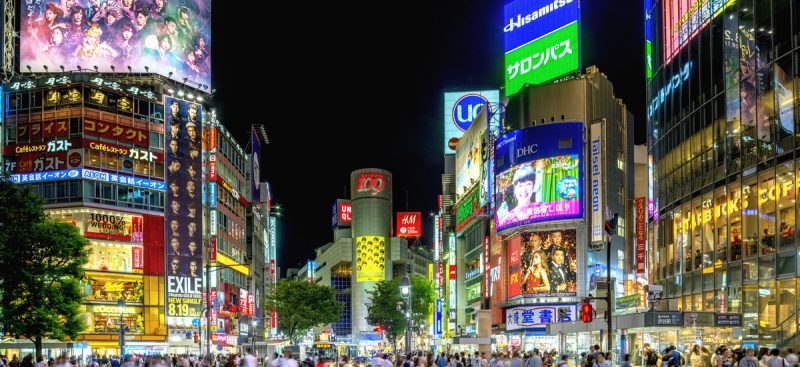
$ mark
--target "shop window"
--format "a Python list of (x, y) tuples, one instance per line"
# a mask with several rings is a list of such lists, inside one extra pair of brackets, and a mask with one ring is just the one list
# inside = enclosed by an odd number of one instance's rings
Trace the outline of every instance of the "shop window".
[(776, 169), (776, 185), (774, 189), (774, 196), (777, 200), (777, 205), (778, 219), (777, 217), (778, 229), (776, 236), (779, 250), (793, 248), (795, 244), (795, 238), (794, 233), (796, 224), (795, 199), (796, 195), (795, 188), (794, 162), (790, 161), (778, 165)]
[(776, 241), (775, 237), (776, 225), (775, 223), (776, 219), (776, 202), (779, 194), (775, 185), (774, 170), (770, 170), (759, 175), (759, 189), (758, 193), (759, 213), (759, 239), (762, 255), (771, 254), (776, 253)]
[(144, 298), (144, 283), (140, 280), (132, 280), (136, 278), (116, 276), (111, 278), (90, 275), (88, 284), (90, 287), (90, 294), (86, 295), (86, 299), (92, 301), (116, 302), (120, 299), (124, 299), (128, 303), (132, 302), (137, 303), (143, 302)]
[(692, 216), (691, 206), (687, 204), (683, 206), (680, 224), (679, 246), (680, 255), (675, 256), (682, 260), (682, 266), (680, 270), (686, 272), (690, 272), (692, 269), (692, 260), (691, 239), (690, 235)]
[(87, 161), (88, 165), (96, 167), (100, 167), (101, 165), (101, 154), (99, 151), (95, 150), (88, 150), (88, 155), (89, 157)]
[(702, 294), (703, 300), (703, 310), (709, 312), (713, 312), (715, 308), (714, 297), (714, 291), (707, 291), (709, 292), (705, 292)]
[(778, 253), (777, 258), (776, 270), (778, 278), (790, 276), (794, 276), (796, 271), (796, 256), (795, 251), (787, 251), (789, 252)]
[(731, 242), (730, 249), (730, 257), (731, 261), (737, 261), (742, 259), (743, 251), (743, 241), (742, 214), (741, 209), (743, 205), (740, 185), (736, 183), (728, 186), (728, 200), (726, 205), (729, 218), (730, 233), (729, 237)]
[(795, 279), (777, 280), (777, 315), (776, 336), (777, 340), (785, 340), (791, 337), (797, 332), (796, 315), (796, 283)]
[(775, 280), (763, 281), (759, 283), (759, 295), (758, 299), (759, 317), (759, 329), (760, 343), (765, 344), (775, 344), (777, 339), (776, 330), (779, 315), (776, 300)]
[(714, 225), (716, 240), (716, 247), (715, 268), (726, 262), (728, 258), (728, 248), (729, 246), (727, 233), (728, 229), (727, 222), (728, 217), (727, 213), (728, 209), (726, 191), (724, 187), (723, 187), (716, 190), (714, 194), (714, 202), (713, 215), (715, 224)]
[(93, 330), (96, 333), (118, 333), (122, 324), (129, 329), (125, 333), (138, 334), (142, 334), (144, 327), (144, 318), (141, 307), (132, 307), (126, 306), (121, 318), (117, 305), (111, 306), (103, 306), (93, 305), (87, 311), (91, 314), (89, 330)]
[(750, 177), (743, 180), (742, 193), (742, 212), (743, 224), (742, 228), (745, 254), (745, 258), (753, 257), (757, 255), (758, 241), (758, 205), (759, 201), (756, 177)]
[(743, 276), (742, 281), (745, 283), (755, 283), (758, 279), (758, 265), (757, 260), (753, 259), (749, 259), (751, 260), (746, 260), (742, 262), (742, 274)]

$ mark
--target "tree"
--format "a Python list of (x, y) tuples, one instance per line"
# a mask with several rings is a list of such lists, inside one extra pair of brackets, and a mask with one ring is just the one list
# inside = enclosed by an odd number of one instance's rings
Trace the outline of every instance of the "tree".
[[(369, 324), (381, 326), (386, 332), (389, 340), (394, 340), (405, 332), (406, 323), (405, 310), (405, 304), (399, 290), (399, 279), (377, 282), (374, 289), (370, 293), (372, 301), (368, 308), (367, 320)], [(417, 326), (417, 331), (421, 333), (421, 328), (425, 323), (434, 304), (436, 295), (433, 283), (425, 277), (418, 275), (411, 277), (411, 301), (412, 323)], [(401, 310), (397, 309), (397, 304), (401, 304)]]
[(405, 330), (406, 319), (404, 313), (405, 308), (402, 305), (402, 312), (396, 308), (398, 304), (403, 304), (399, 288), (399, 279), (395, 279), (376, 282), (373, 290), (369, 292), (371, 298), (371, 302), (368, 306), (367, 322), (371, 325), (381, 326), (390, 341), (396, 340), (397, 336), (402, 335)]
[[(79, 281), (84, 275), (83, 267), (88, 261), (87, 247), (89, 243), (80, 233), (76, 227), (68, 223), (49, 220), (40, 220), (24, 226), (29, 231), (22, 236), (3, 236), (0, 245), (3, 255), (0, 261), (0, 277), (2, 281), (0, 288), (0, 319), (2, 319), (5, 332), (17, 338), (27, 338), (34, 343), (37, 356), (42, 354), (42, 338), (47, 337), (61, 340), (67, 337), (75, 339), (86, 327), (80, 308), (83, 297)], [(7, 186), (0, 184), (1, 192), (0, 199), (6, 199), (27, 196), (6, 192)], [(0, 212), (10, 208), (8, 203), (0, 201)], [(32, 210), (27, 214), (32, 217), (37, 217)], [(8, 213), (2, 213), (0, 217), (7, 217)], [(20, 232), (19, 227), (11, 232)]]
[(436, 294), (435, 288), (433, 282), (426, 277), (418, 275), (414, 275), (411, 280), (411, 294), (412, 316), (412, 321), (417, 327), (417, 332), (422, 332), (422, 327), (427, 322), (428, 316), (433, 310), (435, 304)]
[(341, 317), (343, 304), (335, 299), (336, 290), (329, 286), (312, 283), (300, 280), (280, 280), (265, 296), (265, 304), (269, 304), (276, 309), (279, 325), (284, 334), (295, 340), (300, 333), (310, 328), (339, 321)]

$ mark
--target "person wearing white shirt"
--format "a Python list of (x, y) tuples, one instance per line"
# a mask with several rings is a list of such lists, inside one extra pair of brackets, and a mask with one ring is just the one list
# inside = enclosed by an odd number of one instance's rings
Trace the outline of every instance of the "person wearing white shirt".
[(252, 354), (252, 350), (251, 348), (247, 348), (247, 352), (243, 359), (244, 359), (244, 367), (257, 367), (257, 358)]

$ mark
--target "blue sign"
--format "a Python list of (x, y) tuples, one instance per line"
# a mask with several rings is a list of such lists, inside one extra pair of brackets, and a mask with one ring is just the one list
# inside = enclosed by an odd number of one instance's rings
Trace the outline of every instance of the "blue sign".
[(221, 345), (217, 345), (217, 349), (218, 351), (222, 351), (223, 350), (223, 346)]
[(210, 208), (216, 208), (217, 196), (217, 184), (216, 182), (213, 182), (209, 183), (209, 204)]
[(508, 4), (504, 8), (504, 27), (505, 49), (506, 53), (559, 29), (579, 19), (579, 0), (518, 0)]
[(453, 106), (452, 115), (453, 122), (462, 132), (466, 131), (484, 106), (488, 104), (491, 109), (491, 103), (487, 97), (479, 94), (466, 94), (457, 100)]
[(512, 132), (500, 137), (495, 144), (495, 172), (503, 172), (516, 165), (542, 158), (571, 155), (583, 156), (583, 132), (584, 124), (580, 122), (569, 122), (567, 123), (552, 123), (534, 126)]
[(76, 179), (80, 178), (98, 181), (128, 185), (136, 187), (161, 191), (165, 191), (166, 185), (164, 182), (127, 176), (127, 175), (114, 174), (87, 169), (71, 169), (66, 170), (10, 175), (10, 181), (16, 183), (29, 183), (44, 182), (60, 180)]
[(195, 327), (200, 327), (201, 325), (201, 320), (199, 318), (196, 318), (192, 319), (192, 326)]
[(437, 298), (436, 303), (436, 308), (434, 324), (434, 335), (441, 339), (443, 332), (443, 300)]

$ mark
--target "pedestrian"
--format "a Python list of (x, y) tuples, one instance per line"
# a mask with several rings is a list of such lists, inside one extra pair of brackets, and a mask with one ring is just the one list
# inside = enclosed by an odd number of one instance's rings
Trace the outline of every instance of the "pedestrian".
[(656, 350), (651, 347), (649, 343), (644, 343), (643, 354), (644, 365), (647, 367), (655, 367), (658, 362), (658, 356)]
[(759, 366), (759, 362), (755, 356), (755, 350), (752, 348), (747, 348), (745, 352), (745, 357), (740, 360), (738, 366), (741, 367), (757, 367)]
[(717, 367), (731, 367), (733, 366), (733, 362), (731, 358), (731, 351), (727, 349), (724, 349), (721, 354), (717, 360)]
[(786, 363), (784, 359), (785, 358), (780, 357), (780, 350), (776, 348), (773, 348), (770, 352), (771, 356), (767, 361), (767, 367), (786, 367)]
[(604, 353), (598, 351), (596, 355), (596, 362), (595, 362), (593, 367), (610, 367), (610, 365), (606, 359), (605, 357), (606, 357)]
[(695, 344), (693, 347), (691, 352), (689, 356), (689, 362), (692, 367), (708, 367), (704, 365), (702, 356), (702, 352), (699, 346), (700, 345)]
[(630, 358), (630, 354), (625, 354), (621, 367), (631, 367)]
[(787, 367), (796, 367), (798, 363), (799, 359), (797, 354), (796, 354), (792, 348), (787, 348), (786, 353), (785, 359), (787, 364)]

